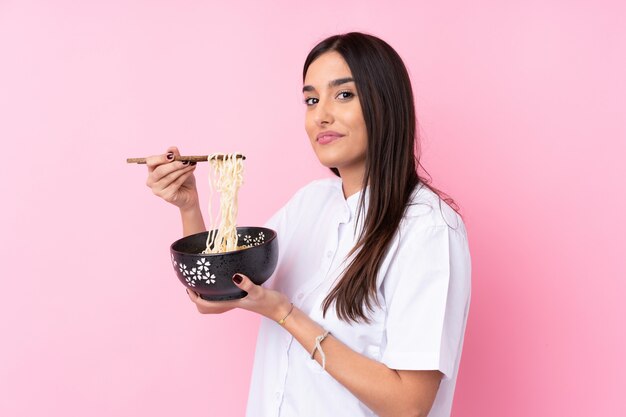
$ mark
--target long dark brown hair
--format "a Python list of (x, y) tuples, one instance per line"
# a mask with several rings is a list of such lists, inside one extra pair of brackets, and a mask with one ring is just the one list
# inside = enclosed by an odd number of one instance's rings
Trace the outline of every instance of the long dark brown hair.
[[(417, 167), (421, 167), (419, 142), (416, 138), (416, 120), (413, 93), (408, 73), (402, 59), (390, 45), (375, 36), (358, 32), (351, 32), (332, 36), (322, 41), (312, 49), (305, 61), (303, 71), (303, 83), (309, 67), (313, 61), (326, 52), (336, 51), (343, 57), (352, 72), (366, 125), (367, 137), (366, 167), (362, 186), (364, 190), (369, 186), (369, 197), (367, 213), (356, 244), (347, 256), (356, 255), (344, 271), (342, 277), (323, 302), (324, 316), (334, 301), (338, 318), (347, 322), (370, 321), (367, 313), (373, 311), (374, 303), (379, 304), (376, 295), (376, 281), (378, 271), (403, 216), (412, 193), (419, 184), (428, 187), (454, 208), (459, 210), (452, 199), (429, 184), (431, 179), (419, 175)], [(360, 194), (358, 214), (365, 211), (364, 192)], [(331, 168), (335, 175), (341, 176), (336, 168)]]

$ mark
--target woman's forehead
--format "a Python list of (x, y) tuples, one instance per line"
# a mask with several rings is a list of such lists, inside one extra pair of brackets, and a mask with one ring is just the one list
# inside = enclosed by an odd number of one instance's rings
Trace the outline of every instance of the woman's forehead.
[(311, 86), (317, 89), (331, 87), (329, 83), (335, 80), (341, 79), (352, 78), (352, 74), (349, 67), (346, 62), (340, 54), (334, 51), (323, 54), (312, 62), (307, 70), (304, 82), (305, 86)]

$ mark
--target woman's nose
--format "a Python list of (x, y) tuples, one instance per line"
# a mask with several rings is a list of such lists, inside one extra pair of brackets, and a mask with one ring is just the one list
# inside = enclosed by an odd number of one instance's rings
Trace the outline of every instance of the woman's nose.
[(321, 126), (326, 124), (330, 124), (334, 121), (332, 109), (332, 105), (325, 100), (318, 102), (315, 109), (315, 121), (318, 126)]

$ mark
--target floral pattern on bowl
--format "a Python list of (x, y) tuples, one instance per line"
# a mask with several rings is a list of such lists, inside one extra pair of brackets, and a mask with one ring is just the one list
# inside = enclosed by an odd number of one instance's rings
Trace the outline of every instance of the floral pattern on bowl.
[(233, 284), (232, 279), (233, 273), (242, 273), (250, 277), (252, 281), (260, 285), (271, 276), (276, 266), (278, 255), (278, 244), (275, 231), (261, 227), (237, 227), (239, 249), (235, 251), (219, 253), (202, 253), (206, 248), (207, 231), (182, 238), (172, 244), (170, 250), (172, 264), (178, 278), (186, 287), (192, 288), (206, 300), (222, 300), (242, 298), (247, 294)]

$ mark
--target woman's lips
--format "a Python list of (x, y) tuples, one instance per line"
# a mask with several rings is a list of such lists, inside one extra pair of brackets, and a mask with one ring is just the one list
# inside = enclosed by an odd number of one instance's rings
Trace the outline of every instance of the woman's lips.
[(329, 134), (327, 135), (323, 135), (319, 136), (317, 140), (320, 144), (324, 145), (332, 142), (342, 137), (343, 137), (343, 135), (333, 134)]

